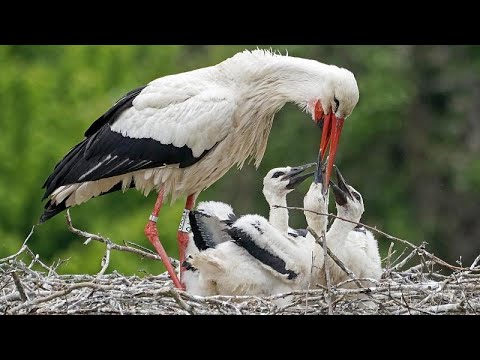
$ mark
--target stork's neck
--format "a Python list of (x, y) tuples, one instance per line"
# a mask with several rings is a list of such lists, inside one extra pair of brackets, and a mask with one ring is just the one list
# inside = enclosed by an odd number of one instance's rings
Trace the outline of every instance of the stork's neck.
[[(354, 230), (356, 224), (335, 218), (335, 219), (327, 233), (327, 242), (328, 246), (332, 249), (344, 246), (344, 244), (350, 231)], [(361, 217), (352, 218), (351, 214), (345, 213), (338, 211), (337, 214), (340, 217), (353, 221), (359, 221)]]
[[(269, 216), (269, 223), (283, 234), (288, 234), (288, 222), (289, 218), (288, 211), (285, 207), (287, 206), (286, 196), (280, 196), (276, 194), (264, 190), (264, 195), (266, 199), (269, 204), (270, 209)], [(283, 207), (276, 207), (281, 206)]]
[(326, 82), (329, 65), (322, 64), (313, 60), (284, 56), (275, 55), (264, 51), (245, 51), (234, 56), (217, 65), (211, 75), (215, 80), (216, 84), (221, 83), (230, 88), (235, 95), (237, 108), (234, 114), (235, 136), (231, 140), (232, 155), (237, 158), (237, 165), (241, 168), (247, 156), (251, 156), (255, 161), (255, 166), (258, 168), (266, 150), (268, 138), (273, 122), (274, 115), (288, 102), (294, 102), (303, 108), (319, 94), (322, 86), (327, 86)]
[(320, 87), (325, 87), (332, 74), (332, 66), (324, 64), (314, 60), (273, 54), (267, 51), (258, 50), (252, 52), (246, 51), (238, 54), (220, 64), (220, 68), (230, 77), (234, 79), (236, 84), (241, 84), (248, 98), (255, 98), (258, 105), (270, 107), (274, 113), (280, 109), (286, 102), (292, 102), (303, 105), (318, 95)]
[[(324, 214), (328, 213), (328, 195), (326, 199), (321, 199), (322, 188), (320, 184), (312, 183), (309, 190), (306, 195), (304, 199), (304, 208), (309, 211), (304, 211), (305, 218), (308, 226), (312, 228), (320, 237), (322, 232), (327, 230), (328, 218), (326, 215), (320, 215), (316, 214), (317, 213)], [(312, 211), (316, 212), (315, 214)]]

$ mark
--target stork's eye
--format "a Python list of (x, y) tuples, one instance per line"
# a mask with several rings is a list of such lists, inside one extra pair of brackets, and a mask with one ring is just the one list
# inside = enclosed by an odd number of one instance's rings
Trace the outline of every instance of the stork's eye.
[(336, 107), (334, 111), (336, 112), (338, 110), (339, 106), (339, 100), (335, 97), (334, 96), (334, 101), (336, 105)]
[(359, 201), (361, 201), (361, 197), (360, 194), (354, 191), (353, 192), (353, 196)]
[(284, 175), (284, 172), (278, 171), (274, 173), (272, 177), (273, 178), (278, 178), (280, 176)]

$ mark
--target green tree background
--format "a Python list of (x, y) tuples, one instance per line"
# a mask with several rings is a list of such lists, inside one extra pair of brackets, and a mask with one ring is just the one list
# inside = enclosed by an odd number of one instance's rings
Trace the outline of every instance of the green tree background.
[[(265, 46), (258, 47), (276, 49), (294, 56), (306, 57), (348, 68), (356, 75), (360, 91), (360, 101), (345, 125), (336, 162), (349, 182), (363, 194), (366, 210), (362, 219), (365, 223), (416, 243), (426, 241), (436, 254), (451, 262), (460, 259), (469, 264), (480, 252), (480, 157), (480, 50), (479, 46)], [(240, 51), (258, 46), (0, 46), (0, 123), (3, 131), (0, 152), (0, 258), (18, 250), (33, 224), (37, 222), (43, 207), (41, 186), (56, 164), (72, 146), (79, 142), (89, 125), (127, 91), (162, 76), (215, 64)], [(271, 167), (297, 165), (313, 161), (317, 153), (320, 134), (306, 115), (293, 105), (288, 105), (277, 114), (263, 162), (258, 171), (250, 163), (241, 170), (233, 169), (223, 178), (200, 195), (199, 200), (216, 200), (231, 203), (238, 214), (256, 213), (266, 216), (269, 211), (261, 193), (263, 176)], [(73, 224), (83, 229), (109, 237), (118, 242), (129, 240), (150, 248), (142, 231), (156, 197), (153, 193), (146, 197), (134, 190), (94, 199), (72, 210)], [(29, 245), (46, 261), (70, 259), (60, 268), (61, 272), (96, 273), (105, 248), (96, 242), (88, 245), (68, 231), (63, 214), (36, 228)], [(168, 252), (176, 257), (176, 230), (183, 207), (183, 200), (162, 208), (159, 224), (160, 233)], [(134, 255), (113, 252), (109, 269), (126, 274), (164, 271), (159, 262), (141, 259)], [(290, 195), (289, 204), (300, 207), (308, 184), (303, 184), (299, 191)], [(302, 213), (292, 211), (291, 222), (292, 227), (305, 227)], [(377, 237), (384, 257), (390, 242), (384, 238)]]

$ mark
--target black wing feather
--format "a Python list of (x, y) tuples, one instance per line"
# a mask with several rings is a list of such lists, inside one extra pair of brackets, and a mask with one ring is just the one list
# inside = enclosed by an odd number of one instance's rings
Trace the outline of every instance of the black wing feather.
[[(199, 211), (190, 211), (189, 216), (190, 226), (195, 244), (199, 251), (203, 251), (209, 248), (214, 248), (219, 244), (227, 240), (226, 235), (226, 229), (230, 226), (228, 221), (221, 221), (218, 217), (209, 215)], [(233, 214), (229, 214), (229, 220), (237, 217)]]
[(247, 233), (240, 228), (234, 226), (226, 230), (229, 235), (233, 238), (235, 243), (243, 248), (253, 257), (264, 264), (270, 267), (277, 272), (281, 274), (288, 275), (289, 280), (294, 279), (299, 275), (293, 271), (286, 268), (286, 264), (284, 260), (257, 245), (252, 237)]
[(204, 157), (211, 149), (205, 151), (198, 157), (194, 157), (192, 151), (188, 146), (178, 147), (171, 144), (163, 144), (157, 140), (146, 138), (130, 138), (113, 131), (110, 126), (124, 110), (132, 106), (132, 100), (146, 87), (144, 86), (131, 91), (123, 97), (109, 110), (92, 124), (85, 134), (87, 138), (70, 150), (67, 154), (55, 167), (53, 172), (42, 186), (46, 189), (43, 200), (47, 198), (57, 187), (81, 182), (92, 181), (124, 174), (134, 171), (167, 165), (178, 164), (180, 168), (191, 166)]
[(188, 146), (176, 147), (170, 143), (166, 145), (155, 140), (146, 138), (142, 139), (129, 138), (111, 130), (109, 124), (105, 124), (91, 139), (86, 139), (72, 149), (56, 167), (45, 183), (46, 191), (44, 199), (60, 186), (81, 182), (92, 181), (124, 174), (134, 171), (167, 165), (178, 164), (181, 168), (193, 165), (207, 154), (210, 150), (206, 150), (198, 157), (194, 157), (192, 151)]

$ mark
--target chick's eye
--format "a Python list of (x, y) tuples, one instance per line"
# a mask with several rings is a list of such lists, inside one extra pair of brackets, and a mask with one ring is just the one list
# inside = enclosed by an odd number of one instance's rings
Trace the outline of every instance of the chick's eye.
[(357, 192), (353, 192), (354, 197), (359, 201), (361, 201), (360, 193), (359, 195)]
[(335, 112), (338, 110), (339, 106), (339, 100), (335, 97), (334, 96), (334, 101), (336, 105)]
[(273, 178), (277, 178), (282, 175), (284, 175), (284, 172), (277, 171), (279, 172), (275, 172), (272, 177)]

